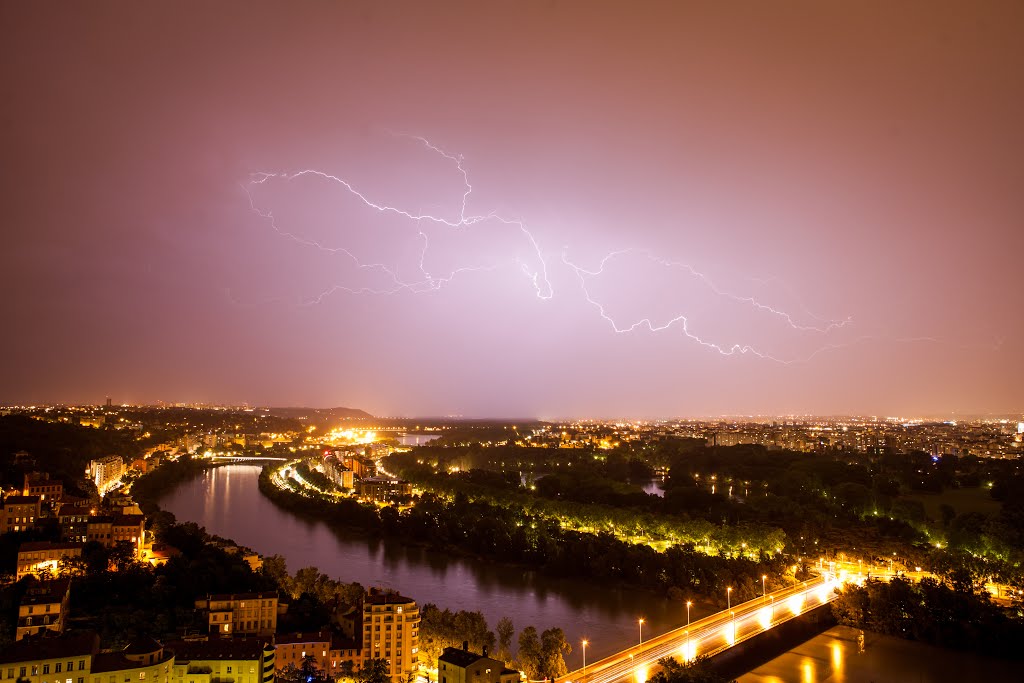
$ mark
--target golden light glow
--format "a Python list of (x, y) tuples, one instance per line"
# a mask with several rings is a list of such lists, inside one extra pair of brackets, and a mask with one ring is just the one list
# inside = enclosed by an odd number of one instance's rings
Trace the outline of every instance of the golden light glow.
[(344, 444), (366, 444), (375, 442), (377, 439), (376, 431), (335, 428), (323, 436), (326, 442), (337, 445)]
[(804, 594), (798, 594), (791, 597), (788, 601), (788, 607), (794, 616), (799, 615), (803, 610), (804, 598)]

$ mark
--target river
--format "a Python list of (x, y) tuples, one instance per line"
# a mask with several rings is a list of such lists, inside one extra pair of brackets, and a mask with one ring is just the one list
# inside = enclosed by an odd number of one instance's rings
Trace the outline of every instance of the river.
[[(324, 523), (307, 521), (273, 505), (258, 491), (259, 466), (232, 465), (215, 468), (171, 491), (160, 500), (160, 505), (182, 521), (195, 521), (210, 533), (229, 538), (264, 555), (277, 554), (285, 556), (290, 572), (311, 565), (340, 580), (395, 589), (422, 604), (430, 602), (452, 609), (480, 610), (493, 629), (500, 617), (509, 616), (518, 631), (531, 624), (540, 630), (554, 626), (563, 628), (574, 651), (565, 658), (570, 669), (581, 666), (580, 641), (588, 639), (587, 658), (591, 662), (634, 644), (641, 635), (638, 619), (643, 618), (643, 639), (685, 624), (685, 607), (649, 592), (588, 581), (550, 578), (525, 569), (469, 558), (452, 556), (391, 541), (368, 541), (354, 534), (333, 531)], [(691, 615), (694, 620), (707, 612), (695, 604)]]
[(863, 652), (857, 642), (858, 630), (845, 626), (836, 626), (740, 677), (737, 683), (962, 683), (976, 681), (997, 682), (1021, 680), (1020, 663), (940, 648), (926, 644), (867, 632)]

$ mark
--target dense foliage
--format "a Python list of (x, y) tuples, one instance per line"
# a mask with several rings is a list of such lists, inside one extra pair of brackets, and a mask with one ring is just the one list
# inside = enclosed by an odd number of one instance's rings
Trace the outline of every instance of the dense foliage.
[[(0, 482), (3, 488), (22, 488), (24, 472), (34, 470), (48, 472), (54, 478), (62, 481), (67, 491), (84, 495), (95, 493), (95, 489), (84, 489), (83, 474), (90, 460), (113, 454), (131, 458), (141, 450), (130, 432), (79, 426), (75, 424), (45, 421), (22, 415), (0, 416)], [(30, 456), (26, 463), (15, 464), (15, 454), (24, 451)]]
[(1019, 609), (1005, 610), (993, 604), (987, 593), (974, 591), (970, 585), (954, 585), (927, 578), (915, 583), (900, 578), (885, 582), (870, 580), (863, 586), (849, 585), (843, 588), (840, 596), (832, 605), (833, 612), (840, 623), (913, 640), (917, 640), (949, 648), (971, 650), (1004, 657), (1024, 657), (1019, 645), (1024, 641), (1024, 620)]
[(761, 592), (761, 576), (780, 577), (784, 569), (781, 559), (765, 557), (757, 560), (708, 555), (692, 546), (678, 545), (661, 552), (645, 544), (629, 543), (608, 533), (587, 533), (563, 528), (557, 519), (528, 512), (523, 508), (470, 500), (462, 493), (450, 500), (431, 494), (424, 495), (410, 509), (380, 508), (347, 497), (335, 501), (276, 488), (270, 477), (273, 468), (267, 466), (260, 478), (260, 488), (276, 505), (342, 527), (354, 527), (373, 533), (447, 550), (453, 549), (493, 559), (531, 566), (551, 575), (616, 580), (663, 590), (673, 589), (680, 596), (702, 596), (723, 601), (727, 585), (734, 588), (734, 598), (752, 598)]

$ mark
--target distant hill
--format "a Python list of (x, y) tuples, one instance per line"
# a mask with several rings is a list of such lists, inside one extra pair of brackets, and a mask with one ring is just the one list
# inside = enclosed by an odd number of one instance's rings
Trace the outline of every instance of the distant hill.
[(306, 419), (310, 421), (318, 421), (344, 419), (372, 419), (374, 416), (361, 409), (342, 407), (326, 408), (283, 407), (279, 408), (269, 408), (266, 412), (275, 416), (293, 419)]

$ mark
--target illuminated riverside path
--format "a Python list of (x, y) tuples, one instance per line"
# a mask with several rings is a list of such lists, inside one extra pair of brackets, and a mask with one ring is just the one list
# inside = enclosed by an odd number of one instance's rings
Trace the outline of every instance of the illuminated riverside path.
[(835, 590), (841, 583), (826, 573), (804, 582), (756, 598), (695, 621), (690, 624), (655, 637), (606, 658), (586, 664), (585, 670), (581, 668), (557, 679), (555, 683), (616, 683), (622, 681), (644, 682), (648, 677), (648, 670), (657, 667), (658, 660), (667, 657), (689, 660), (697, 656), (710, 657), (792, 619), (818, 606), (832, 602), (838, 596)]

